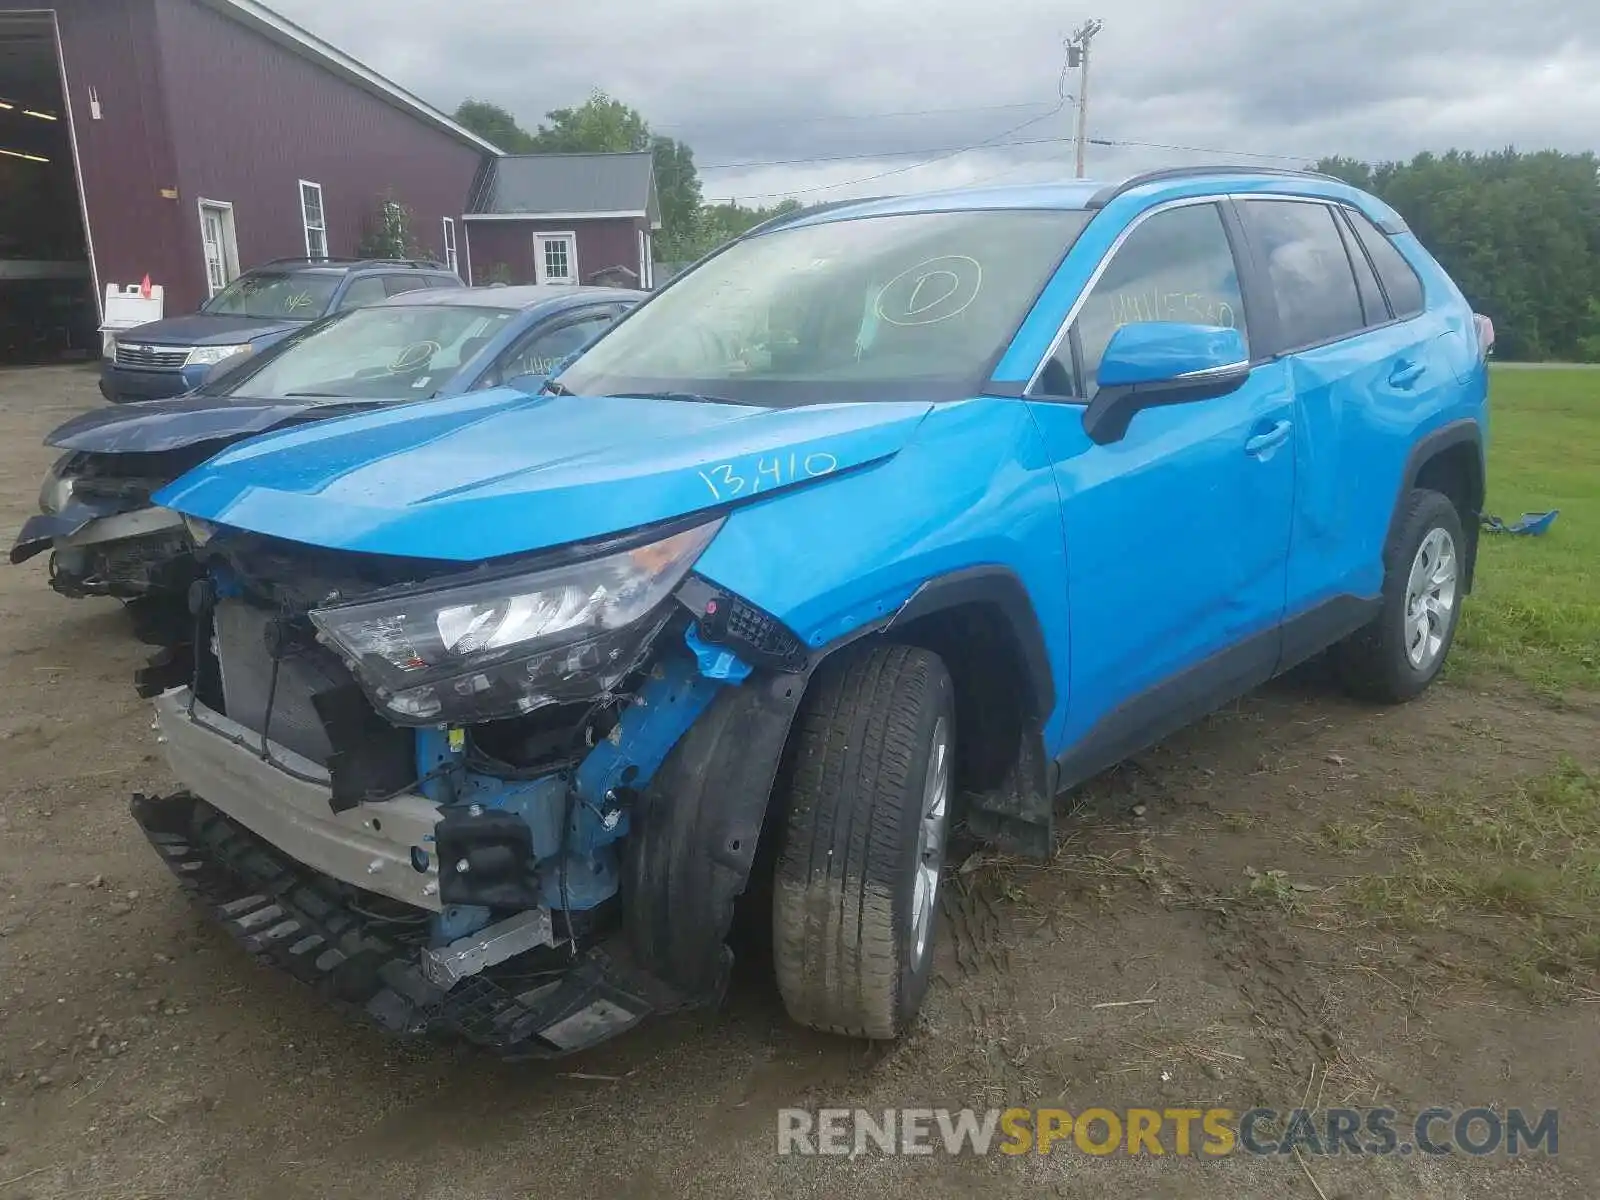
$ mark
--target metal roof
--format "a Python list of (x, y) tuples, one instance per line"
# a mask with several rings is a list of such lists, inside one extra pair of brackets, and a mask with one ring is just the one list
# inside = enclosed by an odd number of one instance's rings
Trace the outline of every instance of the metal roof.
[(488, 164), (485, 176), (475, 188), (467, 216), (481, 219), (528, 217), (649, 217), (654, 225), (659, 222), (651, 151), (642, 152), (504, 155)]
[(414, 290), (379, 302), (369, 307), (390, 307), (427, 305), (505, 309), (523, 311), (560, 300), (617, 301), (638, 302), (644, 298), (644, 292), (608, 287), (577, 285), (524, 285), (520, 286)]

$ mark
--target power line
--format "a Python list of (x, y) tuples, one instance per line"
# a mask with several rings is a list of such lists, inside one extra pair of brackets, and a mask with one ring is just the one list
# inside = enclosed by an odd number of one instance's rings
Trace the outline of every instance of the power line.
[(1089, 144), (1112, 147), (1150, 148), (1192, 153), (1204, 153), (1239, 158), (1254, 158), (1302, 163), (1315, 161), (1318, 156), (1290, 155), (1214, 148), (1121, 139), (1089, 138)]
[[(972, 147), (961, 146), (957, 147), (932, 147), (898, 151), (880, 151), (780, 160), (753, 160), (696, 166), (698, 171), (725, 170), (756, 167), (808, 164), (812, 163), (869, 159), (878, 159), (925, 154), (951, 154), (961, 152)], [(1023, 139), (997, 143), (988, 148), (1001, 149), (1011, 147), (1065, 142), (1073, 140), (1070, 136)]]
[[(1045, 101), (922, 109), (860, 114), (821, 114), (810, 116), (784, 118), (783, 124), (797, 124), (839, 122), (850, 122), (933, 115), (943, 115), (1012, 110), (1044, 107), (1051, 102)], [(664, 133), (681, 132), (693, 126), (666, 125), (653, 127)]]
[(1050, 111), (1029, 119), (979, 142), (950, 150), (937, 152), (931, 157), (913, 164), (844, 181), (779, 192), (746, 194), (745, 199), (786, 198), (855, 185), (909, 172), (970, 151), (994, 146), (997, 142), (1056, 115), (1064, 109), (1071, 98), (1067, 90), (1068, 73), (1067, 56), (1064, 52), (1062, 65), (1058, 80), (1058, 101)]

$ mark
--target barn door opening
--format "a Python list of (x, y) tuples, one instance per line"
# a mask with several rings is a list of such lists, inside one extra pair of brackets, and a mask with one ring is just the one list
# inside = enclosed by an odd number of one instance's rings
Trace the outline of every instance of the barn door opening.
[(41, 362), (95, 353), (99, 313), (57, 33), (52, 11), (0, 14), (0, 365)]

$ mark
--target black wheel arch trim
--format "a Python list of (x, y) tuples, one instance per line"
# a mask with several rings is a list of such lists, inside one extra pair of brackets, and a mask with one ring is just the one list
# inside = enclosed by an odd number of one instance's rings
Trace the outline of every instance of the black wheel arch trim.
[[(1481, 505), (1483, 489), (1486, 483), (1485, 459), (1482, 432), (1479, 422), (1473, 418), (1461, 418), (1447, 423), (1423, 436), (1412, 447), (1407, 456), (1404, 478), (1405, 485), (1396, 501), (1396, 512), (1404, 502), (1404, 495), (1414, 486), (1424, 464), (1442, 452), (1459, 444), (1471, 444), (1476, 449), (1480, 471), (1478, 482), (1479, 493), (1476, 499)], [(1461, 514), (1464, 518), (1478, 514)]]
[(1050, 660), (1042, 630), (1026, 586), (1012, 569), (995, 564), (958, 569), (924, 581), (881, 628), (887, 633), (933, 613), (975, 603), (994, 605), (1003, 613), (1016, 640), (1027, 685), (1031, 715), (1042, 724), (1055, 708), (1056, 692)]
[(726, 939), (732, 926), (735, 900), (748, 886), (782, 758), (794, 720), (812, 676), (827, 658), (867, 637), (888, 633), (921, 617), (972, 603), (992, 603), (1003, 613), (1015, 635), (1027, 681), (1030, 719), (1024, 733), (1014, 798), (997, 801), (997, 813), (1012, 817), (1031, 853), (1047, 852), (1051, 836), (1050, 803), (1053, 782), (1038, 730), (1054, 707), (1055, 689), (1043, 633), (1023, 582), (1012, 570), (998, 565), (964, 568), (924, 581), (889, 618), (867, 623), (811, 653), (804, 668), (792, 674), (758, 669), (743, 685), (726, 689), (680, 740), (633, 807), (622, 872), (623, 908), (628, 943), (640, 966), (693, 999), (710, 1003), (722, 995), (733, 958)]
[(772, 791), (795, 714), (814, 666), (794, 675), (759, 671), (739, 686), (724, 689), (683, 736), (633, 805), (623, 858), (622, 881), (624, 924), (629, 947), (642, 967), (697, 1003), (714, 1003), (724, 992), (733, 958), (726, 940), (733, 924), (735, 900), (748, 886)]
[(1419, 438), (1409, 451), (1391, 516), (1390, 531), (1395, 528), (1408, 494), (1415, 487), (1425, 465), (1440, 454), (1459, 445), (1472, 445), (1476, 451), (1477, 473), (1471, 511), (1459, 513), (1466, 542), (1464, 582), (1467, 592), (1471, 591), (1475, 571), (1480, 517), (1487, 486), (1487, 465), (1482, 429), (1478, 419), (1468, 417), (1450, 421)]

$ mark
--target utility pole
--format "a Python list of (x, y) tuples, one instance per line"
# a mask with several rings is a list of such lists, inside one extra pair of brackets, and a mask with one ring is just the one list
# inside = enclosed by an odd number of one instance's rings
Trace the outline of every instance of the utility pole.
[(1081, 67), (1078, 103), (1076, 141), (1076, 178), (1083, 178), (1085, 174), (1085, 154), (1087, 138), (1087, 115), (1090, 48), (1093, 38), (1104, 28), (1101, 20), (1090, 20), (1083, 23), (1070, 37), (1068, 43), (1068, 65)]

